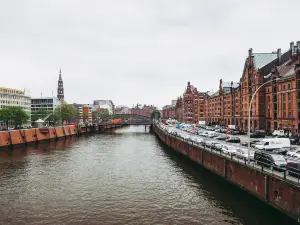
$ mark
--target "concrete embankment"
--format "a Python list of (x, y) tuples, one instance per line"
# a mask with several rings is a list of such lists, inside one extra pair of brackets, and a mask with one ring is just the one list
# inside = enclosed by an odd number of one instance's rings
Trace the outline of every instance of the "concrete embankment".
[(299, 185), (261, 170), (231, 159), (222, 155), (206, 150), (202, 147), (189, 143), (175, 136), (169, 134), (158, 126), (154, 126), (154, 131), (161, 141), (174, 150), (190, 159), (205, 168), (216, 174), (260, 199), (269, 205), (277, 209), (287, 215), (300, 222), (300, 189)]
[(87, 127), (82, 128), (79, 130), (74, 126), (70, 125), (70, 126), (55, 127), (47, 128), (41, 128), (23, 129), (19, 130), (3, 131), (0, 132), (0, 148), (26, 144), (35, 142), (48, 140), (53, 139), (66, 137), (83, 133), (91, 132), (91, 128)]

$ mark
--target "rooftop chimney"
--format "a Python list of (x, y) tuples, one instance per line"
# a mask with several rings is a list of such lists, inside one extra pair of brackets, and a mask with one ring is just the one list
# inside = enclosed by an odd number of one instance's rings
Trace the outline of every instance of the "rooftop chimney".
[(298, 51), (299, 54), (300, 52), (300, 41), (297, 41)]
[(294, 42), (290, 42), (290, 49), (293, 56), (294, 53)]
[(278, 48), (277, 51), (277, 55), (279, 66), (281, 63), (281, 56), (282, 56), (281, 52), (281, 48)]
[(296, 45), (295, 44), (293, 54), (296, 55), (297, 55), (298, 46)]

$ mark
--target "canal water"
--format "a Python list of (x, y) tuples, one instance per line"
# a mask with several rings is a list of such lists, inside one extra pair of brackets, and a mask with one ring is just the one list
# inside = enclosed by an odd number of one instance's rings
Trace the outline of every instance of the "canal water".
[(69, 138), (62, 140), (8, 150), (0, 150), (0, 224), (157, 224), (219, 224), (272, 225), (295, 224), (291, 220), (213, 174), (201, 168), (168, 149), (152, 134), (145, 132), (144, 127), (126, 127), (109, 134), (97, 134), (86, 136)]

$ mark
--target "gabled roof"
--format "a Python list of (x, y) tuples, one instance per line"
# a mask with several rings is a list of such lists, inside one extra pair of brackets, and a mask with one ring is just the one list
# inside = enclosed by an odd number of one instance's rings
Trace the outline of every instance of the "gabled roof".
[(252, 53), (253, 61), (255, 67), (257, 68), (261, 68), (273, 61), (277, 58), (277, 53)]

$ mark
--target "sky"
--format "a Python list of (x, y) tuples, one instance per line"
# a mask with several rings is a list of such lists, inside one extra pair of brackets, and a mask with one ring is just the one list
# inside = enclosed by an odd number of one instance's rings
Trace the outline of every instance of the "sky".
[(254, 0), (250, 1), (230, 0), (97, 0), (25, 0), (0, 0), (0, 86), (21, 89), (29, 89), (31, 97), (50, 96), (57, 94), (57, 82), (60, 68), (61, 68), (65, 92), (65, 100), (69, 103), (93, 104), (93, 100), (112, 100), (116, 105), (151, 104), (161, 107), (184, 93), (188, 80), (201, 91), (217, 90), (221, 78), (225, 81), (239, 81), (249, 48), (253, 48), (253, 52), (271, 52), (281, 48), (283, 52), (288, 49), (291, 41), (300, 41), (298, 24), (300, 0)]

